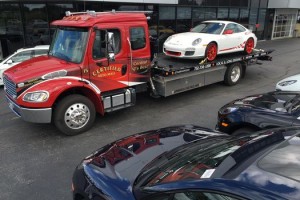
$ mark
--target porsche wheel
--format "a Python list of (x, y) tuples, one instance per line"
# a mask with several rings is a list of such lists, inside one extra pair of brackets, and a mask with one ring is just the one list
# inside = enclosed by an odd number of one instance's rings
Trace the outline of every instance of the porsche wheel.
[(205, 55), (205, 56), (207, 59), (207, 61), (212, 61), (216, 58), (217, 54), (217, 44), (213, 42), (212, 42), (208, 44), (206, 48)]
[(54, 111), (54, 123), (58, 129), (62, 132), (67, 135), (76, 135), (88, 130), (92, 126), (95, 119), (96, 113), (94, 105), (89, 99), (83, 96), (79, 95), (70, 95), (61, 100), (57, 105)]
[(228, 66), (226, 72), (225, 71), (224, 82), (225, 84), (231, 86), (237, 84), (240, 79), (242, 75), (242, 67), (241, 63), (237, 62), (235, 63), (234, 63)]
[(246, 54), (251, 54), (254, 48), (254, 39), (253, 38), (249, 38), (246, 42), (245, 44), (244, 51)]

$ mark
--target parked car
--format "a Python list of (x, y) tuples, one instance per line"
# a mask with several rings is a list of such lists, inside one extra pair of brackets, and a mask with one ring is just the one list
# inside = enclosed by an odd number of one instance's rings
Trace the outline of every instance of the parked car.
[(258, 130), (286, 126), (295, 126), (300, 125), (300, 92), (293, 92), (275, 91), (267, 93), (254, 95), (232, 101), (221, 108), (218, 112), (218, 116), (217, 129), (223, 132), (231, 134), (236, 134), (253, 132)]
[(300, 171), (299, 155), (299, 142), (300, 128), (294, 128), (271, 130), (240, 136), (231, 136), (208, 129), (195, 126), (178, 126), (149, 131), (134, 135), (118, 140), (99, 149), (84, 159), (77, 167), (74, 173), (72, 186), (74, 200), (95, 199), (108, 200), (118, 200), (123, 199), (132, 200), (232, 200), (251, 199), (255, 200), (286, 199), (300, 199), (300, 180), (298, 175)]
[(0, 64), (0, 85), (3, 85), (3, 72), (7, 69), (16, 65), (24, 61), (41, 55), (45, 55), (48, 54), (49, 49), (49, 45), (40, 45), (30, 48), (23, 48), (19, 49), (14, 53), (3, 60)]
[(163, 51), (167, 56), (182, 58), (188, 58), (192, 59), (207, 58), (208, 61), (213, 61), (219, 53), (220, 54), (229, 53), (243, 51), (247, 54), (251, 53), (255, 47), (257, 42), (257, 39), (254, 33), (243, 26), (234, 22), (226, 21), (205, 21), (195, 27), (189, 32), (181, 33), (172, 35), (165, 41)]
[(276, 90), (287, 91), (299, 91), (300, 93), (300, 74), (296, 74), (298, 75), (294, 75), (281, 80), (276, 84)]

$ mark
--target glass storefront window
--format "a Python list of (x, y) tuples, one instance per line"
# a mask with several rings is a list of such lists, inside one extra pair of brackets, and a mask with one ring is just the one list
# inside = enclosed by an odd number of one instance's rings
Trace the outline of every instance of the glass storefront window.
[(259, 38), (257, 39), (262, 39), (263, 37), (264, 30), (265, 26), (263, 25), (265, 25), (264, 21), (265, 23), (266, 13), (266, 9), (259, 9), (258, 23), (257, 26), (258, 24), (256, 35)]
[(49, 44), (50, 44), (49, 24), (47, 20), (47, 13), (46, 4), (23, 4), (24, 12), (25, 37), (25, 41), (26, 45)]
[(191, 25), (192, 11), (191, 7), (177, 7), (177, 17), (176, 32), (178, 33), (183, 32), (187, 32), (191, 29)]
[(275, 25), (273, 34), (273, 38), (278, 38), (291, 37), (293, 33), (292, 27), (295, 19), (294, 18), (295, 15), (291, 14), (279, 14), (275, 16)]
[(51, 22), (58, 19), (61, 19), (65, 16), (65, 12), (68, 11), (72, 11), (74, 12), (75, 10), (73, 4), (69, 3), (70, 4), (48, 4), (48, 8), (47, 11), (48, 9), (49, 21)]
[(217, 9), (215, 8), (206, 8), (205, 11), (205, 17), (204, 15), (206, 21), (207, 20), (213, 20), (217, 18), (217, 11), (216, 13)]
[(0, 4), (0, 36), (2, 55), (3, 58), (11, 54), (18, 49), (24, 46), (23, 33), (23, 28), (20, 9), (19, 4), (10, 4), (6, 3), (4, 4)]
[(178, 7), (177, 10), (177, 19), (191, 19), (191, 7)]
[(217, 17), (218, 20), (227, 20), (228, 18), (228, 10), (230, 9), (226, 8), (218, 8), (218, 12)]
[(249, 23), (249, 9), (240, 9), (240, 23), (245, 25)]
[(175, 7), (159, 7), (159, 20), (175, 20)]
[(237, 22), (239, 18), (239, 9), (237, 8), (230, 8), (229, 20), (230, 19), (232, 21), (236, 21)]

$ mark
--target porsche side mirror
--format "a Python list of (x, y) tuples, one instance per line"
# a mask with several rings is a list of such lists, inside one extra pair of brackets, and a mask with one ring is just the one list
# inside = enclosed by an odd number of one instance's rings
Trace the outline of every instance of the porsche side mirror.
[(233, 34), (233, 30), (231, 29), (227, 29), (229, 30), (225, 30), (223, 33), (223, 35)]
[(6, 64), (10, 64), (8, 65), (13, 64), (13, 62), (11, 59), (7, 61)]

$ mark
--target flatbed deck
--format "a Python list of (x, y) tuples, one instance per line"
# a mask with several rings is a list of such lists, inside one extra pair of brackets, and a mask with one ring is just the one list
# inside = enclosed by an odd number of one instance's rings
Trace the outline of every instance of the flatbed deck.
[(153, 74), (165, 76), (183, 73), (192, 71), (196, 71), (206, 69), (213, 67), (217, 67), (217, 66), (230, 64), (235, 62), (239, 62), (243, 61), (249, 63), (255, 62), (258, 60), (270, 60), (273, 58), (268, 55), (275, 50), (254, 50), (251, 54), (247, 55), (243, 55), (241, 52), (229, 54), (218, 55), (217, 59), (211, 62), (203, 62), (203, 59), (186, 59), (170, 57), (163, 54), (159, 54), (154, 61), (153, 70)]

